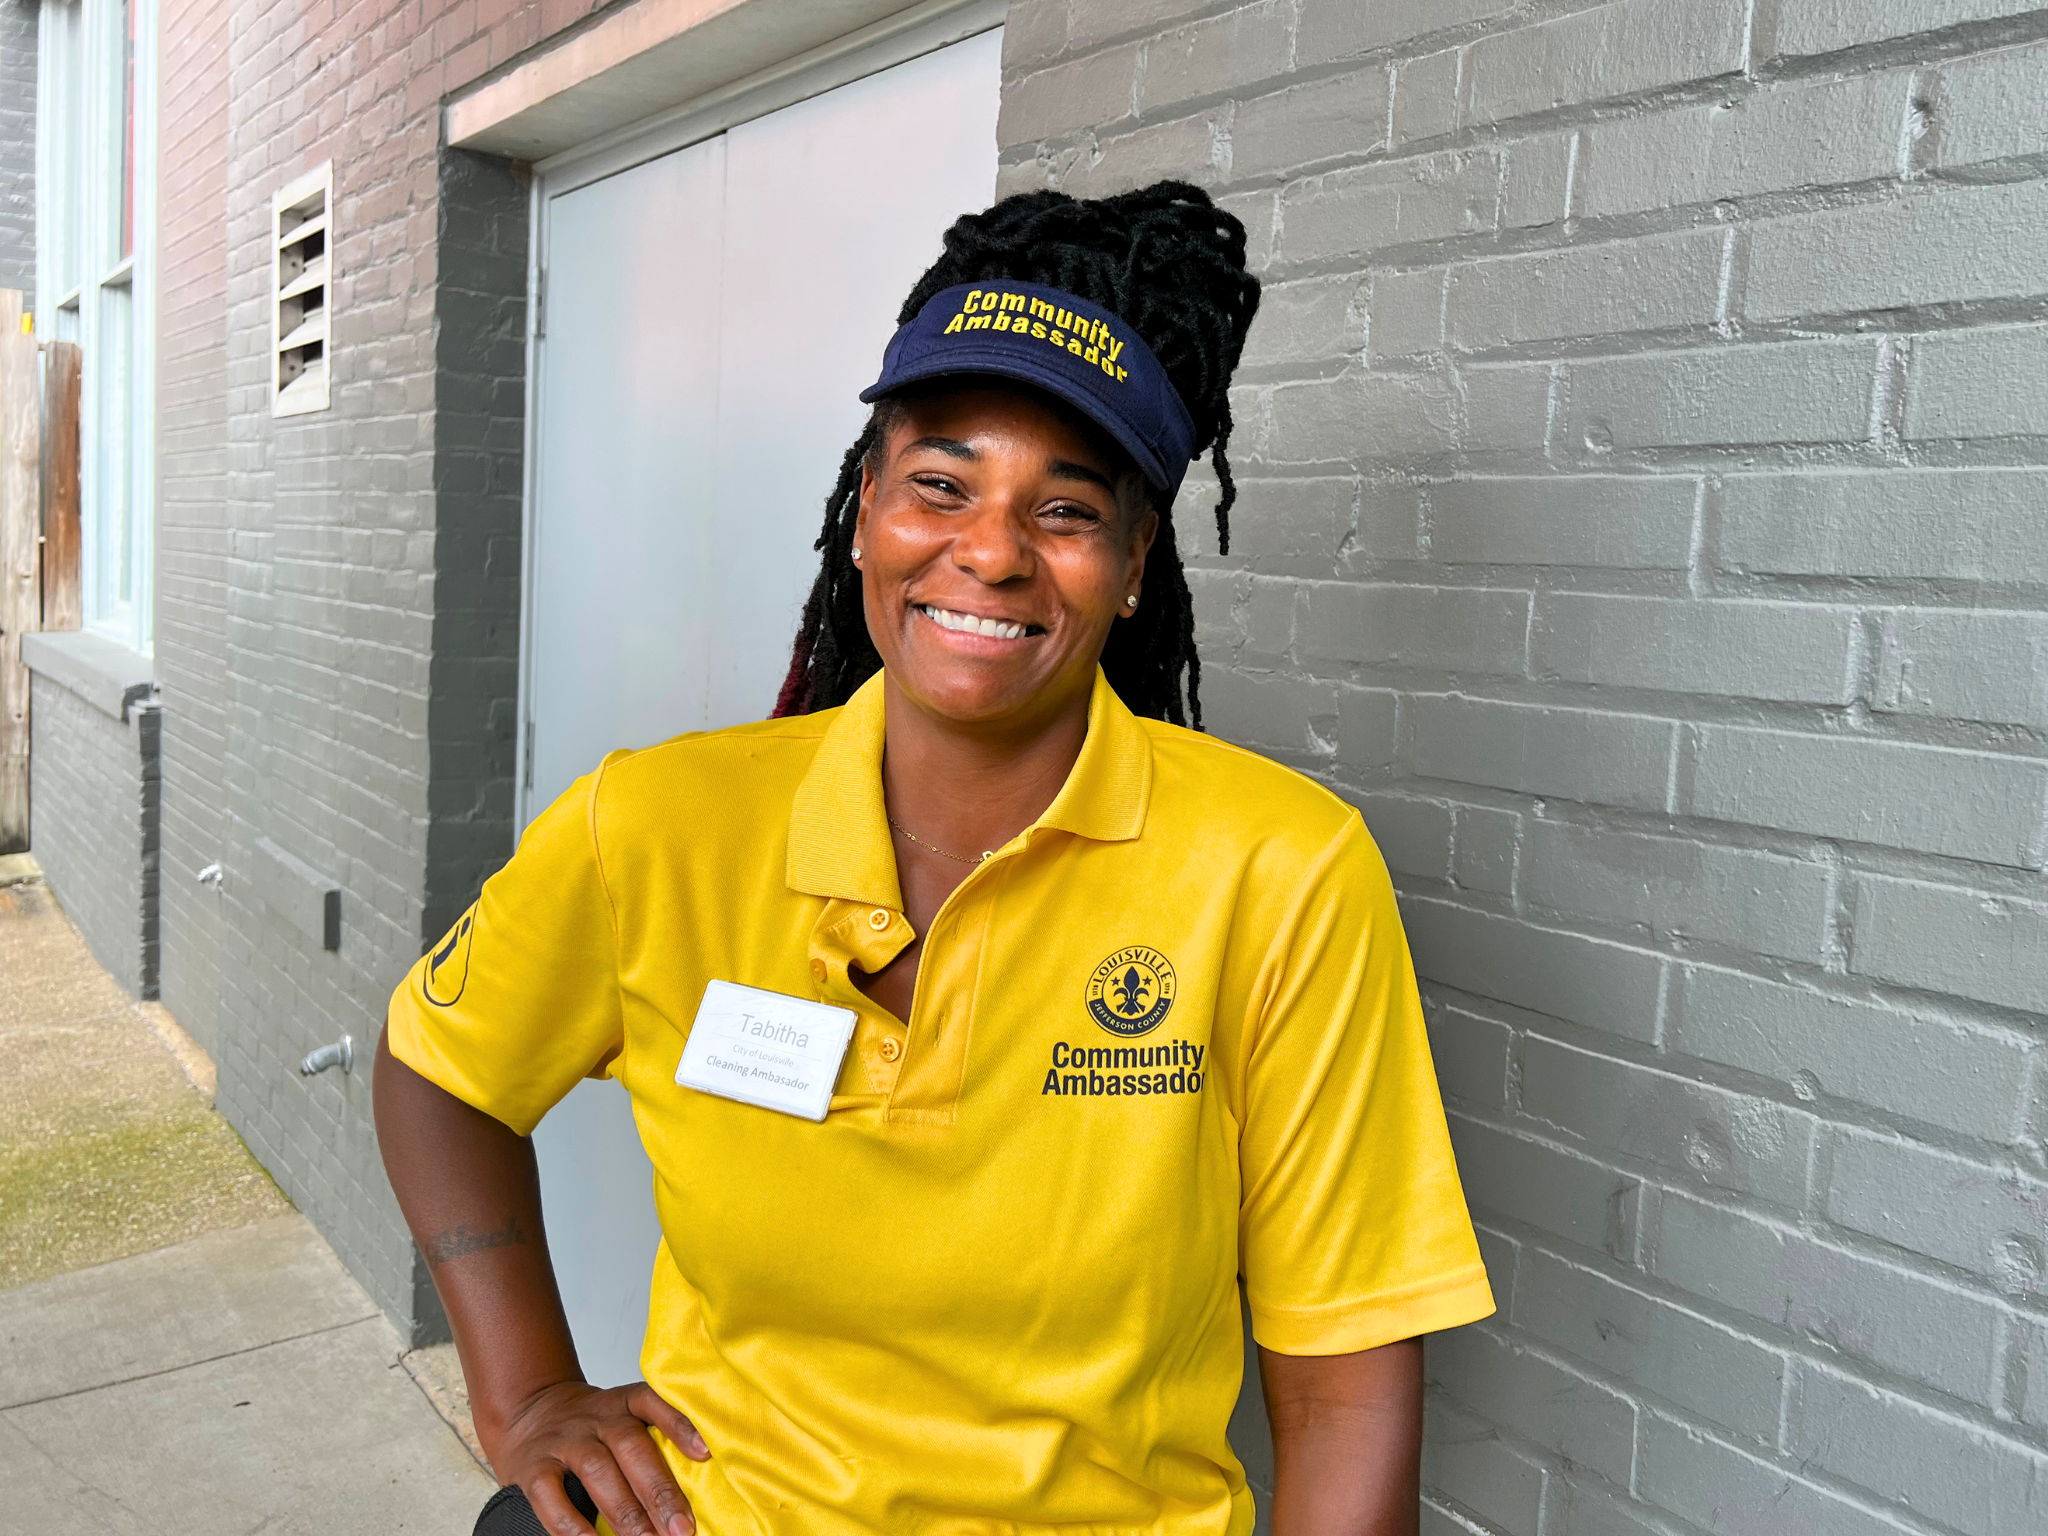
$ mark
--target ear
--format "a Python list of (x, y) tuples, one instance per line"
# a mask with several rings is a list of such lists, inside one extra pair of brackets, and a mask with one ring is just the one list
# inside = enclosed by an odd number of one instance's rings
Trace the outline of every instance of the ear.
[(1134, 578), (1141, 575), (1149, 551), (1156, 539), (1160, 524), (1160, 517), (1156, 511), (1148, 510), (1134, 525), (1130, 541), (1130, 551)]
[[(1147, 511), (1133, 526), (1128, 548), (1126, 585), (1128, 591), (1140, 588), (1149, 551), (1156, 538), (1160, 523), (1157, 511)], [(1135, 610), (1121, 603), (1116, 613), (1118, 618), (1130, 618)]]
[(865, 535), (877, 488), (877, 484), (872, 465), (864, 459), (863, 464), (853, 545), (857, 548), (864, 546)]

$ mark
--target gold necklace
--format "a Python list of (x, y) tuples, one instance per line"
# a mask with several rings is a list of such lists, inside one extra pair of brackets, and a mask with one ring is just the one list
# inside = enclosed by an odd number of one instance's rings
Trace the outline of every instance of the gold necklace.
[(929, 851), (951, 860), (975, 866), (993, 856), (991, 851), (984, 851), (978, 858), (959, 855), (924, 841), (908, 831), (885, 812), (885, 818), (892, 829), (905, 837), (914, 844)]

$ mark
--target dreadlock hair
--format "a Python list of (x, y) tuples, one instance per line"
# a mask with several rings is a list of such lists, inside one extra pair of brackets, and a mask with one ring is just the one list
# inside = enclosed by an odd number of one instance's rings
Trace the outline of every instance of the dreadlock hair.
[[(1017, 195), (957, 220), (945, 234), (943, 253), (914, 286), (898, 313), (899, 325), (913, 319), (936, 293), (960, 284), (1008, 279), (1060, 288), (1107, 309), (1133, 327), (1158, 359), (1194, 420), (1196, 454), (1209, 449), (1221, 491), (1216, 515), (1219, 551), (1229, 552), (1229, 511), (1237, 496), (1225, 448), (1232, 428), (1227, 388), (1259, 303), (1260, 283), (1245, 270), (1246, 236), (1242, 223), (1190, 183), (1164, 180), (1137, 191), (1086, 201), (1051, 190)], [(806, 605), (774, 715), (804, 714), (844, 703), (882, 665), (866, 628), (861, 573), (851, 560), (863, 467), (879, 451), (895, 413), (884, 399), (843, 459), (815, 546), (823, 560)], [(1113, 624), (1101, 660), (1107, 679), (1133, 713), (1203, 728), (1193, 607), (1174, 533), (1172, 508), (1146, 487), (1161, 524), (1146, 561), (1146, 601), (1134, 614)]]

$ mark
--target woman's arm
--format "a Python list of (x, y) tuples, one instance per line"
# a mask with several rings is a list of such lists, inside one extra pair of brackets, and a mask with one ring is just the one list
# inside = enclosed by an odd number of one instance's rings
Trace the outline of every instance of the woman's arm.
[(1423, 1421), (1423, 1348), (1419, 1337), (1355, 1353), (1324, 1357), (1282, 1355), (1260, 1347), (1259, 1358), (1275, 1452), (1276, 1480), (1272, 1527), (1275, 1536), (1414, 1536), (1419, 1527), (1420, 1461)]
[(573, 1472), (619, 1536), (692, 1536), (695, 1520), (646, 1426), (653, 1425), (694, 1460), (709, 1456), (693, 1424), (644, 1383), (601, 1391), (585, 1384), (562, 1308), (543, 1230), (537, 1166), (531, 1142), (413, 1071), (390, 1052), (387, 1037), (379, 1038), (373, 1104), (387, 1174), (450, 1318), (482, 1444), (501, 1480), (519, 1483), (542, 1521), (555, 1536), (588, 1536), (592, 1528), (575, 1512), (562, 1488), (563, 1474)]

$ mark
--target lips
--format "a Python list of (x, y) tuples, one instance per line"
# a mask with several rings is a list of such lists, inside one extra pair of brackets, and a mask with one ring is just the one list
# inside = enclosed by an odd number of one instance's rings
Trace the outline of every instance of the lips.
[(1043, 628), (1026, 622), (973, 615), (928, 604), (915, 604), (915, 608), (939, 627), (952, 632), (1005, 640), (1021, 639), (1031, 635), (1044, 633)]

